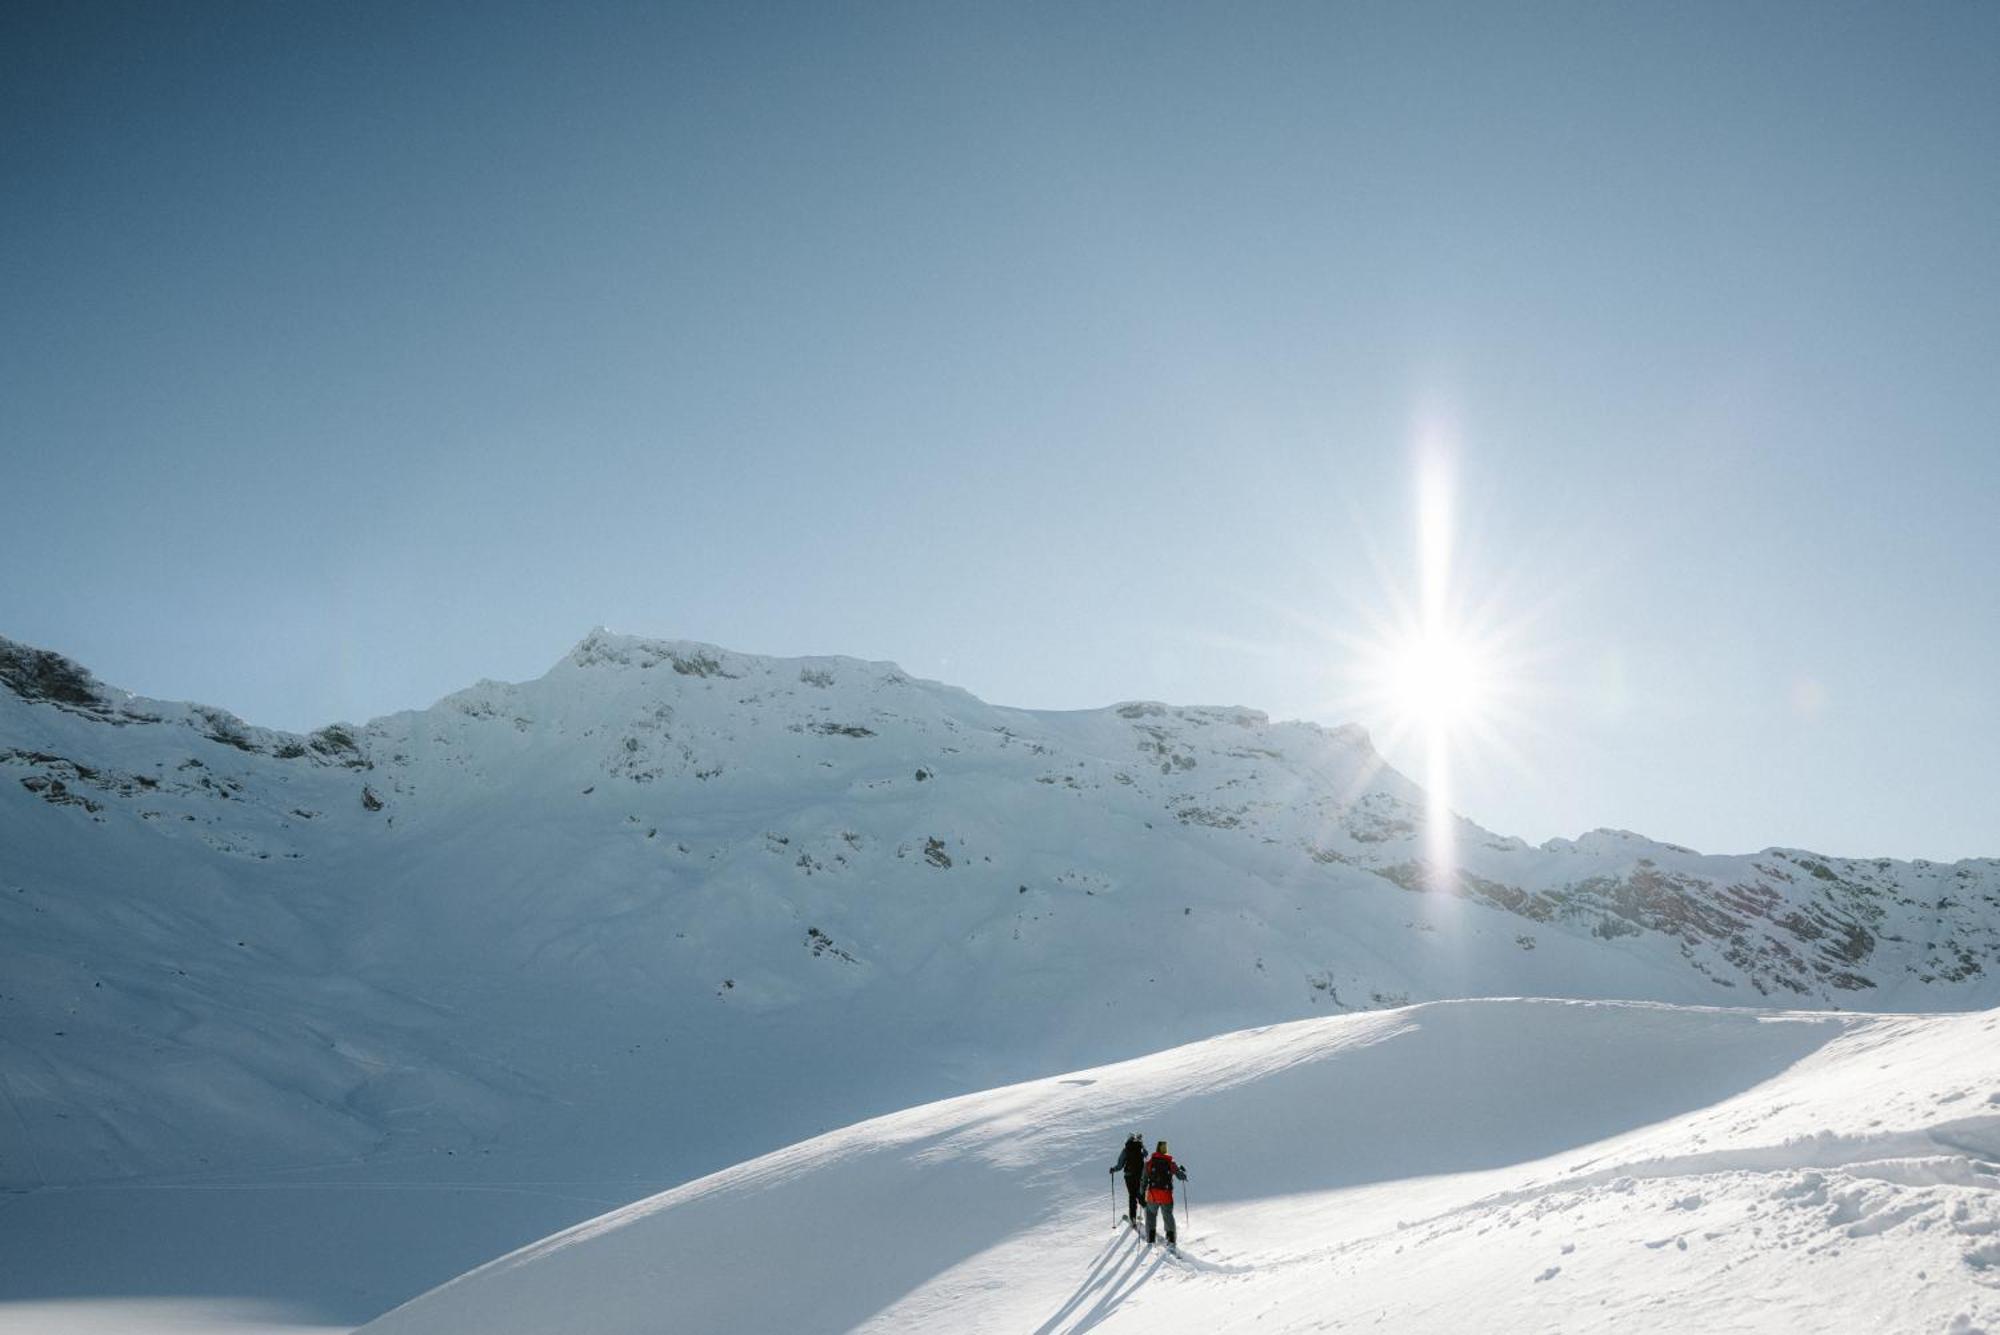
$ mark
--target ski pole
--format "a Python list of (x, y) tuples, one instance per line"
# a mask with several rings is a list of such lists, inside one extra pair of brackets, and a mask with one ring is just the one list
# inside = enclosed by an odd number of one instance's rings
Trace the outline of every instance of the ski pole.
[(1118, 1181), (1115, 1173), (1112, 1182), (1112, 1196), (1113, 1200), (1112, 1221), (1115, 1230), (1118, 1221), (1117, 1204), (1117, 1197)]

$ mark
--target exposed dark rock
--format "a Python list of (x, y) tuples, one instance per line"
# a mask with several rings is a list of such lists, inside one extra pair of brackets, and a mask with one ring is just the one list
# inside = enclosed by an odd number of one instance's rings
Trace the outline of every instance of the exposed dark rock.
[(1175, 810), (1176, 818), (1183, 824), (1196, 824), (1221, 829), (1239, 828), (1243, 823), (1240, 813), (1190, 804)]
[(223, 710), (198, 705), (192, 707), (192, 712), (203, 722), (202, 735), (214, 741), (251, 754), (264, 754), (263, 748), (252, 739), (245, 724), (239, 719)]
[(340, 723), (319, 729), (306, 739), (310, 750), (330, 763), (353, 769), (372, 769), (373, 765), (363, 752), (352, 730)]
[(0, 638), (0, 683), (25, 700), (49, 704), (79, 712), (105, 714), (111, 711), (114, 703), (85, 668), (62, 655)]
[(738, 675), (726, 671), (720, 660), (705, 651), (697, 651), (687, 654), (675, 653), (669, 655), (669, 662), (677, 674), (704, 678), (715, 677), (732, 678)]
[(849, 963), (857, 963), (856, 959), (850, 952), (837, 946), (828, 935), (816, 927), (808, 927), (806, 938), (806, 944), (813, 956), (831, 955)]

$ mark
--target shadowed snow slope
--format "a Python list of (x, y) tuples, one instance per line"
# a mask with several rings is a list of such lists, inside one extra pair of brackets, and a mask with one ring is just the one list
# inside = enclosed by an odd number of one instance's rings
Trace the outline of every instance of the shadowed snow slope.
[[(1521, 1000), (1442, 1003), (1244, 1031), (1127, 1062), (927, 1105), (815, 1138), (592, 1220), (477, 1269), (370, 1324), (371, 1335), (829, 1331), (1337, 1330), (1968, 1331), (2000, 1316), (2000, 1176), (2000, 1015), (1882, 1017)], [(1169, 1140), (1191, 1174), (1182, 1192), (1182, 1256), (1147, 1249), (1112, 1220), (1115, 1152), (1131, 1130)]]

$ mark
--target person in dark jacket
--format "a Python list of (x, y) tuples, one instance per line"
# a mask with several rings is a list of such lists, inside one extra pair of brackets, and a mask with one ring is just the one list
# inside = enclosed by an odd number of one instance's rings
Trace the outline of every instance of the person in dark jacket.
[(1187, 1180), (1187, 1171), (1170, 1156), (1166, 1140), (1160, 1140), (1146, 1166), (1144, 1176), (1146, 1226), (1146, 1241), (1150, 1246), (1156, 1239), (1156, 1215), (1164, 1211), (1167, 1245), (1177, 1251), (1173, 1185), (1176, 1180)]
[(1141, 1134), (1134, 1131), (1128, 1138), (1124, 1145), (1118, 1160), (1110, 1170), (1111, 1174), (1123, 1171), (1128, 1198), (1128, 1222), (1136, 1226), (1146, 1155)]

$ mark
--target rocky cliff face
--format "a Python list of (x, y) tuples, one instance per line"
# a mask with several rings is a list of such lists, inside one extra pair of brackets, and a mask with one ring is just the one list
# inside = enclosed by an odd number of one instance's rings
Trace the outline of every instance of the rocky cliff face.
[[(1272, 722), (1254, 710), (1133, 703), (1069, 714), (1006, 710), (884, 664), (837, 658), (773, 659), (595, 632), (539, 681), (479, 684), (423, 711), (298, 736), (254, 727), (219, 709), (127, 697), (60, 656), (0, 640), (0, 1068), (22, 1136), (0, 1136), (0, 1177), (27, 1182), (338, 1155), (567, 1153), (616, 1144), (692, 1172), (841, 1120), (955, 1091), (1145, 1051), (1242, 1025), (1437, 997), (1522, 994), (1843, 1008), (1950, 1009), (2000, 1002), (2000, 864), (1867, 861), (1783, 850), (1715, 857), (1609, 830), (1533, 847), (1454, 818), (1455, 870), (1426, 866), (1425, 797), (1354, 729)], [(810, 1111), (785, 1096), (803, 1081), (816, 1090)]]

